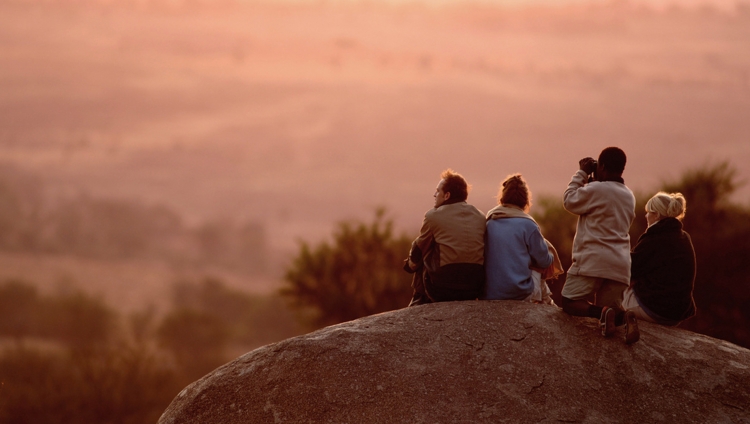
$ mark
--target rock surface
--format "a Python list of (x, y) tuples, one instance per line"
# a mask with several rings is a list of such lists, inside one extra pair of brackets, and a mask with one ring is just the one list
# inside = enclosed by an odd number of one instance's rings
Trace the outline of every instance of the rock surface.
[(621, 336), (605, 338), (600, 335), (596, 320), (568, 316), (558, 308), (515, 301), (470, 301), (424, 305), (362, 318), (256, 349), (219, 368), (184, 389), (162, 415), (159, 424), (320, 423), (558, 423), (644, 422), (655, 423), (750, 423), (750, 350), (729, 343), (678, 329), (640, 322), (641, 341), (631, 346), (625, 345)]

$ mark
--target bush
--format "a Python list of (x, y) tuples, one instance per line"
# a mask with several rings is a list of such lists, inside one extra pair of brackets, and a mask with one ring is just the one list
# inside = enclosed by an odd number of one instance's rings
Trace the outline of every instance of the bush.
[(106, 423), (137, 424), (148, 422), (156, 422), (163, 411), (185, 382), (178, 380), (173, 370), (165, 367), (151, 352), (131, 346), (118, 346), (104, 349), (68, 351), (62, 350), (43, 350), (22, 347), (6, 350), (0, 357), (0, 422), (17, 424), (56, 423)]
[(402, 266), (410, 248), (411, 240), (404, 235), (394, 237), (392, 220), (385, 220), (385, 211), (381, 209), (376, 212), (374, 221), (370, 224), (345, 222), (339, 223), (333, 235), (333, 245), (324, 242), (314, 247), (302, 242), (298, 254), (285, 274), (286, 284), (281, 293), (290, 300), (295, 308), (312, 310), (311, 324), (318, 326), (324, 326), (407, 306), (412, 293), (411, 275), (402, 270)]

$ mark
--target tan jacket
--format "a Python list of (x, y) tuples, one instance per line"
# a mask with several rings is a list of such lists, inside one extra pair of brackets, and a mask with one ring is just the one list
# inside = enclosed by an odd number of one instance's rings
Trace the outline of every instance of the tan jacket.
[(484, 249), (485, 215), (475, 207), (465, 202), (445, 204), (427, 211), (425, 215), (419, 237), (414, 240), (409, 256), (410, 260), (416, 264), (423, 263), (427, 271), (431, 273), (446, 265), (460, 263), (484, 265)]
[(630, 189), (622, 182), (608, 181), (586, 183), (587, 177), (584, 171), (579, 170), (572, 178), (563, 196), (564, 208), (574, 214), (579, 215), (573, 247), (572, 258), (573, 262), (567, 273), (574, 275), (603, 278), (629, 284), (631, 268), (629, 228), (635, 216), (635, 198)]

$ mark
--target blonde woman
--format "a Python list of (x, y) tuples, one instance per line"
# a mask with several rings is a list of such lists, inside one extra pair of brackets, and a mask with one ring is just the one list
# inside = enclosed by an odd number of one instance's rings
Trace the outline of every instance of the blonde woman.
[(622, 307), (635, 313), (638, 319), (671, 326), (676, 325), (695, 314), (693, 291), (696, 268), (695, 252), (689, 234), (683, 230), (681, 221), (686, 211), (686, 201), (682, 193), (671, 193), (659, 192), (648, 201), (645, 208), (648, 227), (645, 233), (641, 235), (631, 254), (632, 261), (630, 286), (624, 293)]

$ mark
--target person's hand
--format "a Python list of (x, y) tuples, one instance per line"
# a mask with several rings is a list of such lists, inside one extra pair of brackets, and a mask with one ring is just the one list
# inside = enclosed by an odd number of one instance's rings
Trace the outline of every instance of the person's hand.
[(587, 175), (593, 173), (596, 169), (596, 160), (590, 157), (582, 158), (579, 162), (579, 169), (584, 171)]
[(403, 268), (406, 272), (410, 273), (414, 273), (415, 271), (415, 269), (411, 267), (411, 262), (408, 258), (404, 260), (404, 263)]

